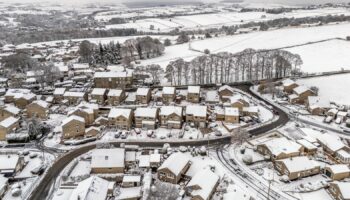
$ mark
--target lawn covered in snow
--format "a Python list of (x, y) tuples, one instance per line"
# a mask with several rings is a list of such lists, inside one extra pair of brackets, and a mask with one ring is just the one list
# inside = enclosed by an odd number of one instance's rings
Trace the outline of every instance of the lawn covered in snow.
[(297, 80), (297, 83), (300, 84), (308, 86), (315, 86), (319, 88), (318, 96), (322, 97), (320, 98), (328, 99), (337, 103), (346, 105), (350, 105), (350, 95), (348, 92), (349, 87), (350, 83), (350, 74), (342, 74), (340, 75), (336, 75), (320, 77), (312, 78), (301, 79)]

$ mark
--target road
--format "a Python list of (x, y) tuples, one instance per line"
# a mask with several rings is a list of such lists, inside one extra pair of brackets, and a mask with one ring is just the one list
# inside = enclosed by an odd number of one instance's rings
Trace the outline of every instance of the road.
[[(95, 148), (96, 148), (96, 142), (92, 144), (88, 144), (60, 155), (58, 156), (56, 160), (48, 170), (43, 175), (42, 181), (40, 183), (34, 190), (31, 195), (28, 199), (30, 200), (45, 199), (49, 194), (51, 188), (57, 178), (64, 168), (75, 158)], [(279, 119), (269, 124), (250, 130), (249, 133), (253, 135), (258, 135), (263, 134), (273, 129), (283, 125), (289, 121), (288, 115), (278, 108), (273, 106), (275, 110), (279, 112)], [(166, 142), (173, 146), (199, 146), (208, 145), (208, 140), (195, 140), (193, 141), (182, 141)], [(154, 141), (150, 142), (140, 141), (138, 142), (128, 142), (126, 144), (134, 145), (138, 145), (141, 147), (162, 147), (165, 143), (162, 141)], [(210, 140), (210, 145), (215, 147), (216, 146), (231, 143), (231, 136), (223, 136), (225, 137), (216, 138)], [(254, 94), (249, 90), (250, 84), (246, 84), (238, 87), (238, 88), (271, 106), (272, 105)], [(55, 151), (52, 149), (47, 149), (41, 142), (37, 145), (42, 149), (46, 150)], [(111, 145), (118, 146), (122, 143), (126, 143), (127, 142), (109, 142)]]

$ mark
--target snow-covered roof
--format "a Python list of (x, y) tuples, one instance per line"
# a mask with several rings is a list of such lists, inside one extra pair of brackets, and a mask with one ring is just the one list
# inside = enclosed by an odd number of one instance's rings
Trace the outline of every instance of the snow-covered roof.
[(330, 103), (329, 100), (327, 100), (323, 98), (321, 98), (317, 96), (309, 96), (308, 99), (309, 108), (311, 109), (320, 108), (328, 108), (330, 107)]
[(298, 143), (304, 147), (308, 149), (317, 149), (317, 146), (316, 146), (312, 143), (305, 139), (299, 139), (301, 140), (297, 140), (297, 144)]
[(350, 189), (349, 191), (350, 186), (350, 182), (335, 182), (335, 183), (338, 187), (343, 198), (346, 199), (350, 199)]
[(200, 92), (200, 86), (188, 86), (188, 93), (190, 93), (199, 94)]
[(94, 88), (91, 93), (91, 95), (104, 95), (106, 91), (106, 89), (104, 88)]
[(175, 94), (175, 87), (163, 87), (163, 91), (162, 89), (163, 94), (172, 94), (170, 95)]
[(19, 121), (19, 119), (11, 116), (7, 118), (0, 122), (0, 126), (6, 128), (8, 128)]
[(227, 85), (224, 85), (220, 87), (218, 91), (220, 92), (224, 90), (228, 90), (232, 92), (233, 94), (234, 90), (232, 87), (231, 87)]
[(132, 73), (126, 71), (124, 72), (118, 72), (113, 71), (109, 72), (97, 72), (94, 74), (94, 78), (119, 78), (132, 77)]
[(293, 99), (297, 99), (298, 97), (298, 95), (294, 94), (292, 94), (288, 96), (288, 99), (293, 100)]
[(201, 117), (206, 117), (207, 115), (207, 106), (195, 105), (187, 105), (186, 108), (186, 115), (191, 115)]
[(305, 86), (299, 86), (293, 89), (293, 91), (298, 95), (299, 95), (309, 90), (311, 90)]
[(160, 115), (164, 115), (167, 116), (174, 113), (179, 116), (182, 116), (182, 107), (176, 106), (164, 106), (160, 108)]
[(138, 166), (141, 168), (146, 168), (150, 167), (150, 155), (140, 155), (138, 158)]
[(76, 188), (75, 188), (70, 197), (69, 200), (91, 200), (106, 199), (108, 190), (109, 183), (108, 181), (103, 179), (96, 176), (92, 176), (80, 182)]
[(161, 155), (158, 153), (154, 153), (150, 155), (150, 162), (153, 163), (160, 163), (161, 159)]
[(206, 92), (206, 96), (205, 100), (208, 102), (219, 102), (220, 100), (220, 99), (219, 95), (217, 91), (208, 91)]
[(130, 109), (116, 108), (112, 108), (109, 113), (108, 118), (116, 118), (120, 116), (122, 116), (128, 119), (130, 116), (132, 110)]
[(6, 104), (8, 105), (5, 105), (3, 109), (7, 111), (8, 112), (12, 113), (14, 115), (18, 115), (20, 111), (20, 109), (12, 105)]
[(159, 109), (156, 108), (137, 108), (135, 111), (135, 117), (147, 117), (156, 118), (157, 114), (157, 110)]
[(36, 104), (43, 108), (48, 108), (50, 104), (48, 102), (41, 100), (37, 100), (31, 103)]
[(128, 188), (120, 188), (120, 192), (119, 195), (115, 197), (115, 200), (123, 200), (136, 199), (140, 199), (142, 195), (141, 189), (143, 188), (139, 187), (130, 187)]
[(150, 88), (138, 88), (136, 92), (136, 95), (144, 96), (148, 95), (148, 94), (150, 90)]
[(280, 162), (284, 163), (284, 164), (290, 173), (303, 171), (312, 169), (316, 167), (320, 167), (319, 163), (315, 161), (310, 159), (306, 156), (302, 156), (298, 157), (295, 157), (278, 160), (278, 162)]
[(239, 116), (239, 109), (237, 108), (229, 107), (225, 107), (225, 115), (230, 116)]
[(299, 151), (301, 147), (302, 146), (284, 137), (279, 137), (281, 138), (273, 138), (262, 143), (260, 144), (263, 144), (269, 149), (272, 154), (273, 155), (277, 156), (283, 153), (288, 154), (296, 152), (300, 152)]
[(92, 126), (88, 128), (84, 131), (88, 132), (92, 130), (100, 131), (101, 129), (98, 127), (94, 127)]
[(81, 101), (83, 102), (80, 102), (78, 106), (76, 107), (84, 109), (85, 108), (89, 108), (93, 110), (97, 110), (99, 109), (99, 105), (95, 103), (90, 103), (85, 101)]
[(282, 85), (285, 87), (291, 86), (291, 85), (296, 83), (296, 82), (290, 79), (286, 79), (282, 81)]
[(16, 154), (0, 154), (0, 161), (1, 159), (0, 166), (0, 170), (14, 170), (16, 167), (19, 160), (20, 156)]
[(124, 162), (125, 158), (125, 149), (119, 148), (113, 148), (111, 149), (96, 149), (92, 150), (91, 159), (91, 168), (124, 168), (125, 164)]
[(123, 176), (123, 181), (121, 182), (128, 182), (126, 183), (133, 182), (141, 182), (141, 176), (139, 175), (127, 175)]
[(337, 154), (341, 156), (342, 158), (349, 159), (350, 157), (350, 153), (349, 152), (344, 150), (345, 149), (340, 149), (342, 150), (337, 151)]
[(179, 175), (181, 172), (190, 161), (189, 157), (185, 154), (178, 152), (177, 152), (168, 157), (158, 169), (159, 170), (163, 169), (167, 169), (176, 175)]
[(122, 92), (124, 91), (120, 89), (112, 89), (110, 90), (109, 91), (107, 96), (114, 96), (118, 97), (121, 96)]
[(243, 107), (243, 112), (256, 113), (260, 112), (259, 111), (259, 107), (257, 106), (251, 106), (247, 107)]
[(79, 116), (73, 115), (69, 116), (69, 117), (62, 120), (62, 122), (61, 126), (63, 126), (70, 122), (74, 120), (79, 121), (85, 123), (85, 119)]
[(250, 101), (246, 98), (246, 97), (241, 94), (237, 93), (234, 94), (234, 95), (229, 98), (229, 100), (231, 104), (236, 102), (239, 101), (243, 101), (241, 100), (248, 102)]
[(216, 187), (217, 183), (219, 180), (219, 176), (213, 172), (208, 168), (204, 169), (203, 169), (196, 173), (187, 185), (186, 187), (191, 187), (196, 186), (194, 187), (198, 187), (201, 189), (195, 189), (191, 191), (191, 196), (200, 196), (202, 200), (203, 199), (209, 199), (210, 196), (212, 191), (214, 190), (214, 187)]
[(345, 145), (338, 136), (329, 134), (327, 133), (322, 133), (324, 134), (320, 134), (317, 136), (317, 140), (328, 148), (334, 152), (339, 150), (345, 147)]
[(64, 97), (84, 97), (85, 93), (83, 92), (72, 92), (68, 91), (64, 93)]
[(345, 164), (334, 164), (336, 165), (331, 165), (327, 166), (332, 172), (336, 174), (343, 173), (350, 173), (350, 171), (349, 167)]

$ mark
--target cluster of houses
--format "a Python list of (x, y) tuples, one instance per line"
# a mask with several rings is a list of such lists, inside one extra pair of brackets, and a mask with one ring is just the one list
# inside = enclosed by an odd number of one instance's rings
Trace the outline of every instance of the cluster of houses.
[[(202, 166), (199, 170), (195, 169), (191, 169), (192, 163), (190, 154), (183, 153), (179, 152), (173, 153), (169, 156), (165, 156), (157, 150), (144, 150), (141, 152), (134, 148), (130, 148), (126, 145), (125, 148), (95, 149), (91, 151), (91, 162), (90, 177), (82, 181), (77, 184), (68, 179), (62, 182), (60, 187), (65, 189), (70, 188), (70, 194), (68, 199), (76, 200), (85, 197), (85, 199), (92, 199), (92, 197), (100, 197), (97, 199), (107, 199), (109, 196), (119, 200), (134, 200), (141, 199), (145, 191), (141, 188), (150, 188), (153, 184), (154, 180), (158, 180), (173, 184), (185, 183), (181, 190), (185, 192), (179, 192), (179, 197), (186, 195), (191, 199), (202, 200), (209, 200), (215, 192), (220, 180), (220, 176), (213, 172), (211, 168)], [(135, 167), (140, 170), (139, 174), (135, 171)], [(54, 196), (53, 199), (59, 199), (61, 196)], [(152, 177), (152, 172), (158, 174)], [(92, 188), (100, 188), (94, 190)]]
[[(278, 132), (275, 132), (266, 137), (256, 139), (249, 141), (250, 145), (254, 146), (258, 152), (268, 159), (272, 161), (275, 169), (281, 176), (281, 180), (286, 181), (291, 181), (301, 179), (306, 177), (323, 173), (332, 181), (329, 187), (330, 194), (332, 194), (335, 199), (348, 199), (341, 196), (347, 194), (348, 190), (341, 190), (342, 184), (350, 186), (350, 183), (344, 183), (340, 181), (350, 178), (350, 170), (349, 166), (350, 148), (343, 143), (338, 137), (325, 133), (315, 131), (314, 129), (300, 129), (304, 136), (298, 140), (294, 140), (287, 138)], [(335, 164), (326, 165), (322, 164), (316, 160), (317, 153), (321, 148), (325, 156)]]

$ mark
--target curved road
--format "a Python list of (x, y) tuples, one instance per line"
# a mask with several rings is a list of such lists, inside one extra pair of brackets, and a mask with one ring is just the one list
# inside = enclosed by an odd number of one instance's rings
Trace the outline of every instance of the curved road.
[[(28, 199), (31, 200), (45, 199), (49, 194), (51, 187), (54, 183), (59, 175), (66, 166), (75, 158), (97, 147), (95, 142), (94, 144), (89, 144), (70, 151), (64, 154), (60, 155), (48, 170), (42, 175), (42, 179), (36, 188), (32, 192)], [(263, 134), (273, 129), (286, 124), (289, 120), (288, 115), (278, 108), (272, 105), (250, 91), (249, 89), (253, 84), (245, 84), (238, 86), (233, 86), (249, 94), (255, 98), (266, 103), (268, 105), (272, 106), (279, 114), (279, 119), (269, 124), (251, 130), (248, 132), (252, 135), (258, 135)], [(175, 141), (171, 142), (157, 141), (144, 142), (146, 141), (130, 142), (125, 141), (123, 142), (108, 142), (112, 145), (117, 146), (122, 143), (126, 143), (132, 145), (138, 145), (141, 147), (162, 147), (164, 143), (168, 143), (172, 146), (199, 146), (208, 145), (208, 140), (199, 140), (195, 141)], [(214, 146), (226, 144), (231, 144), (231, 136), (225, 136), (220, 138), (210, 139), (211, 146)]]

